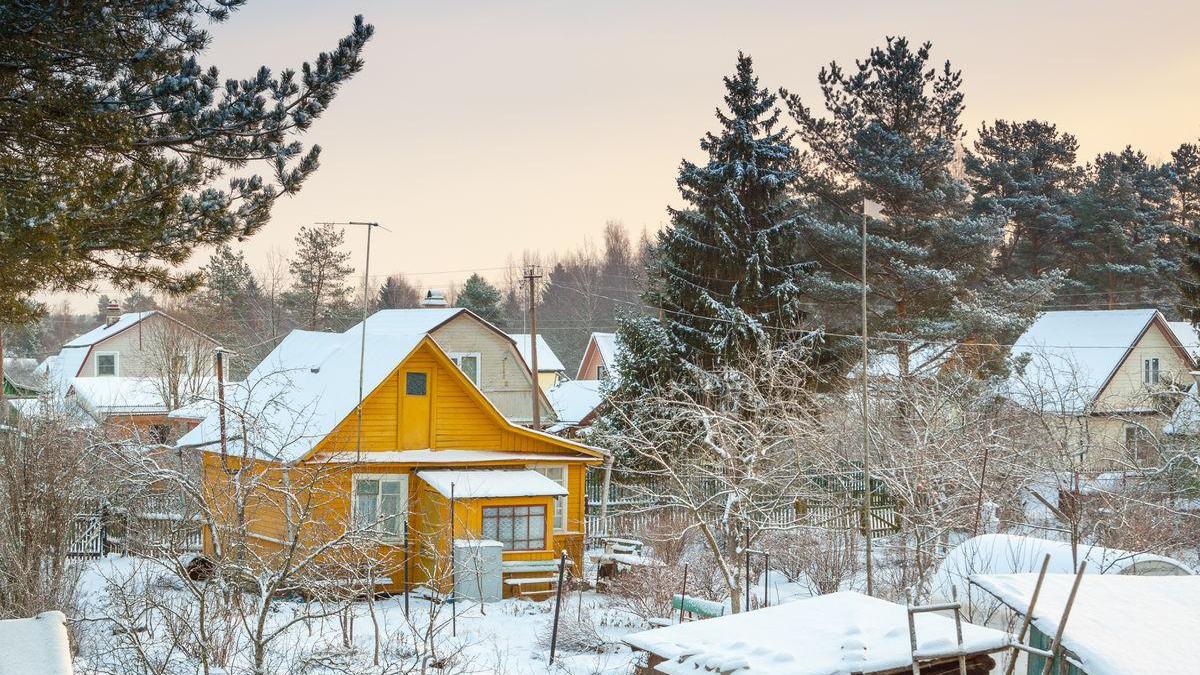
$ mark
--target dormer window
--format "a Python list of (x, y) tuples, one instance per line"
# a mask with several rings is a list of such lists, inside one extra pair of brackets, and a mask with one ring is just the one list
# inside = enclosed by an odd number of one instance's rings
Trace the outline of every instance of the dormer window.
[(96, 354), (95, 363), (95, 376), (117, 376), (118, 372), (118, 358), (119, 356), (117, 352), (102, 352)]
[(1160, 380), (1159, 358), (1146, 358), (1143, 362), (1143, 379), (1145, 384), (1158, 384)]

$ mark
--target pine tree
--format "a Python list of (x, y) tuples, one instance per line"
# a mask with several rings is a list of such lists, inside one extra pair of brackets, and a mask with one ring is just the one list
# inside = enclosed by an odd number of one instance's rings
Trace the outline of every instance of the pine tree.
[(143, 312), (158, 309), (158, 303), (152, 296), (145, 293), (140, 289), (135, 289), (132, 293), (123, 300), (121, 304), (122, 310), (126, 312)]
[(797, 205), (788, 192), (796, 177), (792, 166), (796, 158), (787, 129), (779, 124), (778, 96), (759, 86), (750, 57), (739, 53), (735, 74), (724, 78), (726, 110), (717, 109), (718, 131), (708, 133), (699, 144), (708, 157), (702, 165), (683, 160), (677, 182), (687, 208), (669, 210), (671, 222), (659, 235), (649, 272), (647, 303), (662, 310), (666, 330), (681, 347), (687, 361), (704, 370), (765, 348), (801, 324), (805, 316), (801, 299), (811, 265), (799, 258), (796, 237)]
[(328, 224), (312, 227), (302, 226), (295, 239), (297, 250), (289, 262), (289, 270), (295, 279), (286, 299), (306, 329), (313, 330), (335, 327), (340, 314), (344, 312), (349, 291), (346, 281), (354, 269), (347, 264), (350, 254), (339, 249), (344, 244), (344, 231)]
[(405, 309), (416, 308), (420, 306), (421, 294), (418, 288), (414, 286), (402, 275), (390, 275), (378, 291), (377, 309)]
[(97, 309), (96, 320), (100, 323), (104, 323), (107, 317), (108, 311), (108, 305), (113, 301), (107, 294), (103, 294), (98, 298), (97, 305)]
[(1054, 124), (1035, 120), (1017, 123), (998, 119), (994, 124), (982, 126), (972, 152), (967, 153), (964, 161), (968, 182), (974, 193), (975, 208), (978, 213), (998, 215), (1006, 220), (1006, 234), (996, 253), (994, 266), (999, 273), (1010, 279), (1039, 276), (1047, 271), (1063, 267), (1073, 231), (1069, 202), (1082, 174), (1075, 162), (1078, 144), (1074, 136), (1058, 130)]
[(246, 350), (263, 342), (263, 338), (270, 336), (269, 308), (265, 306), (262, 290), (242, 252), (233, 250), (229, 245), (221, 245), (216, 249), (203, 269), (205, 284), (195, 303), (194, 309), (206, 332), (241, 355), (240, 363), (250, 357)]
[(955, 176), (964, 102), (960, 75), (947, 60), (941, 68), (930, 66), (930, 42), (913, 49), (906, 38), (888, 38), (885, 46), (876, 48), (848, 74), (835, 61), (818, 73), (826, 116), (819, 116), (796, 95), (783, 92), (808, 153), (800, 187), (812, 201), (812, 213), (801, 222), (807, 246), (819, 253), (823, 266), (812, 282), (812, 293), (825, 304), (826, 317), (841, 331), (856, 332), (859, 312), (862, 200), (881, 203), (884, 217), (869, 222), (867, 279), (871, 333), (893, 347), (902, 381), (962, 340), (1017, 336), (1031, 318), (1055, 280), (1034, 279), (1009, 282), (990, 275), (992, 256), (1002, 242), (1001, 222), (996, 217), (971, 215), (968, 186)]
[(78, 1), (67, 3), (0, 3), (0, 166), (4, 200), (0, 213), (0, 268), (5, 269), (5, 283), (0, 286), (0, 319), (11, 323), (41, 310), (31, 299), (38, 291), (78, 287), (99, 279), (121, 286), (145, 283), (158, 290), (181, 291), (198, 287), (200, 276), (181, 267), (195, 248), (251, 235), (268, 221), (275, 199), (296, 193), (318, 166), (319, 147), (305, 148), (299, 138), (330, 107), (339, 87), (363, 68), (362, 52), (374, 29), (357, 16), (349, 33), (334, 48), (297, 70), (284, 68), (275, 75), (265, 66), (244, 78), (222, 77), (217, 69), (198, 62), (211, 42), (208, 27), (224, 20), (244, 2)]
[(1181, 299), (1179, 309), (1181, 314), (1196, 324), (1200, 324), (1200, 145), (1185, 143), (1172, 153), (1172, 161), (1168, 166), (1168, 177), (1175, 190), (1175, 206), (1173, 220), (1178, 241), (1181, 270), (1177, 277)]
[(1071, 280), (1074, 284), (1064, 299), (1071, 304), (1115, 308), (1143, 305), (1170, 307), (1176, 305), (1175, 289), (1180, 257), (1171, 239), (1174, 232), (1170, 220), (1173, 190), (1164, 167), (1151, 165), (1143, 153), (1127, 146), (1121, 153), (1102, 153), (1088, 169), (1085, 184), (1074, 202), (1075, 235), (1071, 248)]
[(457, 296), (455, 306), (468, 309), (493, 324), (498, 324), (502, 318), (500, 303), (503, 297), (501, 292), (479, 274), (475, 273), (470, 276)]

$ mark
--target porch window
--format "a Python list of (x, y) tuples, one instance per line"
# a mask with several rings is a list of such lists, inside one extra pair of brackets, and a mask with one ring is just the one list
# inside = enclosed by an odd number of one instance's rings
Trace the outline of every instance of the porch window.
[(1158, 384), (1160, 380), (1159, 367), (1159, 358), (1146, 358), (1144, 361), (1143, 375), (1145, 384)]
[(520, 551), (541, 550), (546, 547), (545, 537), (546, 507), (542, 505), (485, 507), (482, 511), (482, 538), (500, 541), (506, 551)]
[(1140, 465), (1150, 461), (1153, 447), (1153, 439), (1150, 433), (1146, 428), (1139, 425), (1128, 425), (1125, 429), (1125, 445), (1131, 459)]
[(407, 487), (407, 475), (355, 475), (353, 481), (352, 514), (355, 527), (359, 529), (373, 530), (381, 533), (385, 539), (396, 541), (403, 537), (406, 515)]
[(449, 353), (448, 356), (455, 364), (476, 386), (480, 386), (481, 360), (481, 355), (478, 353)]
[[(549, 466), (535, 466), (531, 468), (552, 480), (565, 489), (569, 490), (567, 475), (567, 467), (560, 465), (551, 465)], [(556, 497), (553, 516), (553, 527), (555, 531), (565, 531), (567, 527), (567, 519), (568, 497), (565, 495)]]

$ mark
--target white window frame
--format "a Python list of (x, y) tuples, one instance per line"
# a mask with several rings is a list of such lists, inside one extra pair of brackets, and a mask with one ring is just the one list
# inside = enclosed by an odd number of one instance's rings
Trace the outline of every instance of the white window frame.
[(378, 480), (381, 488), (376, 495), (375, 512), (379, 515), (383, 493), (382, 486), (386, 481), (401, 484), (399, 493), (401, 497), (400, 510), (396, 515), (400, 520), (398, 530), (394, 535), (383, 533), (383, 540), (391, 542), (402, 542), (407, 531), (409, 512), (408, 506), (409, 496), (409, 474), (387, 474), (355, 473), (351, 476), (351, 493), (350, 512), (351, 524), (354, 529), (359, 529), (358, 498), (358, 486), (360, 480)]
[(1159, 384), (1160, 380), (1160, 362), (1158, 358), (1145, 358), (1143, 361), (1143, 382), (1148, 385)]
[[(568, 495), (556, 496), (554, 503), (551, 519), (552, 528), (555, 533), (566, 532), (569, 501), (569, 466), (565, 464), (539, 464), (528, 466), (533, 470), (554, 481), (568, 491)], [(548, 474), (548, 470), (562, 469), (562, 476), (561, 480)]]
[[(120, 352), (114, 351), (97, 351), (94, 356), (94, 374), (96, 377), (119, 376), (120, 370)], [(113, 373), (110, 375), (100, 373), (99, 366), (101, 356), (113, 356)]]
[(465, 376), (467, 374), (462, 369), (461, 361), (464, 357), (473, 357), (476, 362), (476, 371), (475, 378), (468, 377), (477, 387), (481, 387), (482, 373), (482, 358), (480, 352), (450, 352), (446, 354)]

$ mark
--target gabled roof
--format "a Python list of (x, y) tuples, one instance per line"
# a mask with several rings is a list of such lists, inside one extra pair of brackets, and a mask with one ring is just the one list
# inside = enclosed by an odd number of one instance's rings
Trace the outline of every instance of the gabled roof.
[(1139, 340), (1156, 324), (1189, 367), (1193, 362), (1161, 314), (1155, 309), (1130, 310), (1056, 311), (1043, 313), (1014, 344), (1011, 355), (1014, 362), (1027, 361), (1021, 372), (1014, 372), (1006, 387), (1008, 396), (1023, 406), (1055, 412), (1069, 413), (1080, 412), (1096, 401)]
[(602, 387), (604, 382), (598, 380), (570, 380), (559, 383), (549, 390), (548, 396), (558, 419), (561, 424), (575, 425), (583, 421), (599, 406), (603, 399)]
[(1173, 321), (1168, 323), (1171, 330), (1182, 346), (1194, 360), (1200, 361), (1200, 333), (1191, 322), (1183, 321)]
[(163, 314), (157, 310), (141, 312), (122, 313), (112, 325), (101, 325), (65, 343), (62, 347), (89, 347), (123, 331), (156, 314)]
[[(241, 455), (243, 439), (248, 437), (254, 455), (286, 462), (296, 462), (307, 458), (322, 440), (356, 409), (359, 392), (359, 374), (362, 323), (342, 333), (292, 331), (239, 385), (227, 384), (226, 407), (239, 413), (225, 415), (229, 452)], [(459, 371), (427, 333), (464, 310), (425, 310), (432, 318), (428, 321), (398, 313), (406, 310), (384, 310), (379, 321), (369, 316), (362, 362), (364, 400), (417, 348), (427, 344), (450, 373), (459, 378), (468, 394), (492, 415), (497, 424), (521, 434), (547, 439), (586, 454), (602, 454), (595, 449), (508, 423), (488, 399)], [(220, 439), (219, 416), (214, 411), (178, 441), (179, 446), (201, 446), (215, 452)], [(446, 313), (439, 322), (434, 314)]]
[(43, 392), (47, 385), (45, 376), (37, 371), (37, 360), (30, 358), (6, 357), (4, 361), (4, 379), (16, 388), (32, 392)]
[[(1183, 675), (1197, 673), (1196, 638), (1200, 633), (1200, 576), (1152, 577), (1113, 575), (1087, 575), (1081, 582), (1064, 629), (1062, 645), (1069, 653), (1069, 660), (1077, 663), (1089, 675)], [(1055, 635), (1074, 582), (1074, 576), (1067, 574), (1047, 574), (1033, 608), (1033, 623), (1045, 636)], [(972, 582), (1021, 614), (1029, 612), (1038, 574), (1013, 574), (1009, 575), (983, 575), (972, 577)]]
[[(565, 367), (546, 341), (543, 335), (539, 334), (537, 338), (538, 368), (539, 372), (564, 372)], [(530, 334), (524, 333), (509, 333), (509, 337), (514, 341), (519, 352), (527, 367), (532, 369), (530, 347)]]
[(590, 336), (576, 378), (582, 379), (591, 374), (583, 374), (582, 369), (589, 353), (593, 351), (597, 352), (606, 369), (611, 373), (614, 371), (617, 357), (622, 348), (615, 333), (601, 332), (593, 332)]
[[(905, 606), (853, 592), (837, 592), (751, 611), (678, 624), (627, 635), (622, 639), (633, 647), (665, 658), (654, 671), (673, 675), (688, 673), (733, 672), (760, 675), (839, 675), (853, 673), (892, 673), (912, 666), (907, 613)], [(915, 616), (919, 652), (945, 653), (958, 642), (953, 619), (938, 614), (924, 613)], [(1009, 645), (1010, 635), (995, 629), (964, 623), (961, 628), (964, 651), (969, 655), (998, 651)]]

